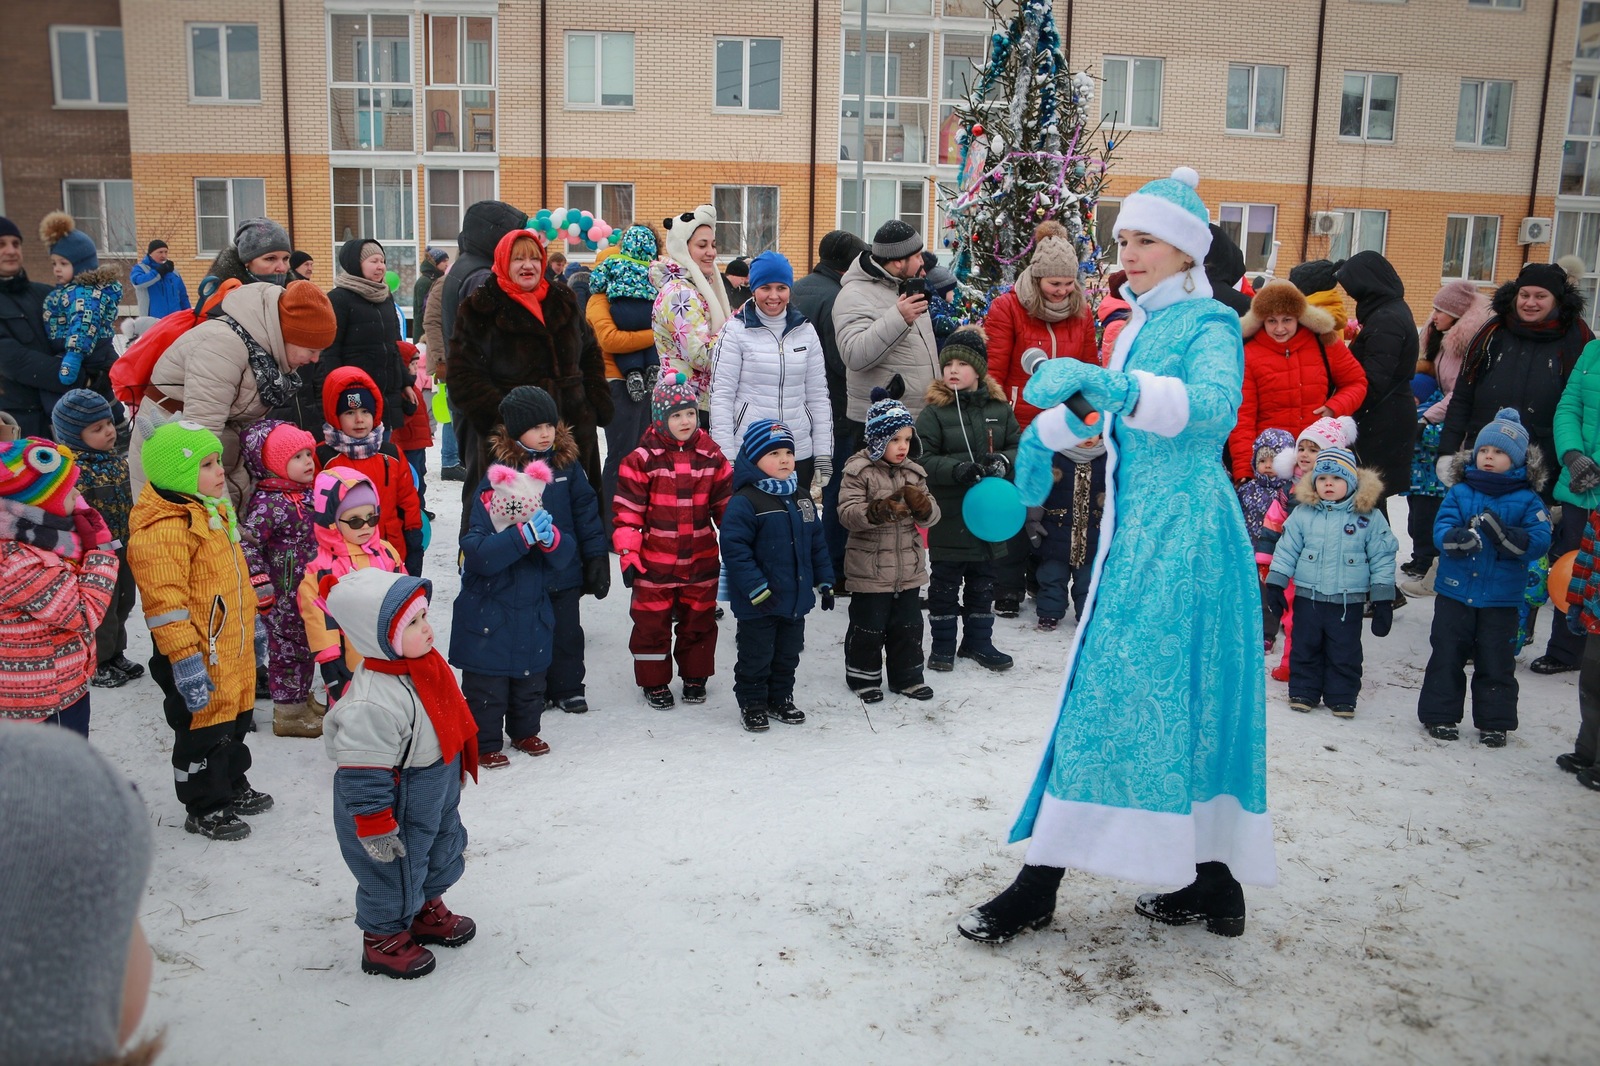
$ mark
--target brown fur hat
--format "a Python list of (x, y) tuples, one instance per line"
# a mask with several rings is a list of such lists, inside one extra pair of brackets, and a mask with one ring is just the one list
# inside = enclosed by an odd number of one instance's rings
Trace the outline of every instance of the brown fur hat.
[(1251, 312), (1259, 321), (1277, 315), (1288, 315), (1299, 321), (1305, 313), (1308, 304), (1305, 296), (1289, 281), (1274, 279), (1266, 283), (1255, 295), (1251, 304)]

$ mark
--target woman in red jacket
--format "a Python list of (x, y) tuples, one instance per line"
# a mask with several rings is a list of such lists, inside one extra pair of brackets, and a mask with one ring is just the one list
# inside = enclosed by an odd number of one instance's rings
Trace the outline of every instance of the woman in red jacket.
[(1245, 338), (1243, 392), (1236, 425), (1228, 442), (1228, 459), (1235, 483), (1253, 478), (1253, 442), (1262, 431), (1275, 427), (1296, 436), (1318, 418), (1352, 415), (1366, 397), (1367, 385), (1364, 371), (1340, 338), (1331, 314), (1312, 306), (1292, 283), (1272, 280), (1255, 295), (1250, 311), (1240, 323)]

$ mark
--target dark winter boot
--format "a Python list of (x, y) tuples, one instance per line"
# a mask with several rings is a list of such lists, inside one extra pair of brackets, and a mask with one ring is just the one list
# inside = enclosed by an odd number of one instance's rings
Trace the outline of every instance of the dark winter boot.
[(1023, 932), (1044, 928), (1052, 922), (1057, 891), (1064, 873), (1063, 868), (1031, 865), (1024, 865), (1013, 883), (994, 899), (970, 911), (957, 922), (958, 932), (968, 939), (985, 943), (998, 944), (1007, 942)]
[(409, 930), (387, 936), (363, 933), (364, 946), (361, 967), (365, 973), (407, 980), (425, 976), (435, 968), (435, 958), (431, 952), (416, 942)]
[(198, 834), (212, 840), (225, 841), (241, 840), (249, 836), (251, 831), (249, 824), (237, 817), (232, 808), (225, 807), (203, 814), (188, 814), (185, 823), (186, 832)]
[(791, 698), (780, 700), (770, 705), (767, 712), (768, 718), (784, 724), (803, 724), (806, 719), (804, 712), (798, 710)]
[(963, 636), (957, 657), (970, 659), (982, 666), (993, 671), (1003, 671), (1013, 667), (1013, 658), (995, 649), (992, 639), (995, 615), (988, 612), (975, 612), (965, 616), (963, 620)]
[(685, 704), (700, 704), (706, 702), (707, 696), (706, 677), (692, 678), (684, 677), (682, 686), (683, 694), (683, 700)]
[(423, 908), (414, 919), (409, 931), (412, 938), (417, 944), (459, 947), (474, 938), (477, 926), (472, 918), (452, 913), (439, 896), (425, 902)]
[(1226, 864), (1217, 861), (1197, 864), (1195, 882), (1185, 888), (1169, 893), (1140, 895), (1136, 903), (1136, 913), (1168, 925), (1181, 925), (1204, 922), (1208, 931), (1219, 936), (1235, 937), (1243, 934), (1245, 926), (1245, 903), (1242, 888), (1232, 876)]
[(954, 614), (944, 615), (929, 614), (930, 652), (927, 665), (929, 669), (944, 672), (953, 670), (958, 636), (958, 616)]
[(239, 815), (252, 816), (264, 813), (272, 809), (275, 802), (272, 796), (253, 788), (247, 787), (233, 798), (231, 806), (234, 812)]
[(119, 654), (107, 664), (113, 669), (122, 674), (130, 681), (143, 677), (145, 673), (144, 667), (128, 659), (125, 654)]
[(657, 709), (668, 709), (674, 707), (675, 703), (674, 695), (667, 686), (655, 686), (643, 688), (644, 697), (650, 707)]
[(742, 725), (745, 730), (751, 732), (758, 732), (765, 731), (769, 728), (767, 704), (760, 701), (751, 701), (740, 708)]

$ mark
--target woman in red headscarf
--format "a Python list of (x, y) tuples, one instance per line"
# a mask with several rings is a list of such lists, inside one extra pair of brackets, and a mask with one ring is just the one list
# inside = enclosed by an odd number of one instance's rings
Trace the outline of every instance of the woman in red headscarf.
[(601, 351), (569, 288), (547, 281), (545, 241), (530, 230), (513, 230), (500, 239), (496, 249), (492, 273), (470, 294), (464, 291), (450, 342), (448, 370), (451, 403), (458, 416), (456, 430), (466, 473), (464, 484), (464, 510), (487, 468), (486, 440), (500, 421), (500, 401), (513, 389), (522, 385), (539, 385), (555, 399), (562, 419), (574, 433), (584, 470), (594, 485), (601, 482), (596, 428), (610, 421), (613, 409)]

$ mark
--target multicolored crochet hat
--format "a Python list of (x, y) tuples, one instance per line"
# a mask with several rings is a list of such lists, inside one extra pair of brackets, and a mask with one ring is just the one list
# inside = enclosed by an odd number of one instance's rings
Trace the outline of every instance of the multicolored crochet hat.
[(1178, 248), (1192, 257), (1197, 265), (1202, 263), (1212, 243), (1208, 211), (1196, 191), (1199, 180), (1198, 172), (1189, 167), (1177, 167), (1170, 177), (1151, 181), (1123, 200), (1115, 226), (1116, 232), (1133, 231), (1148, 233)]
[(223, 455), (223, 447), (216, 435), (197, 423), (186, 419), (167, 423), (157, 428), (145, 443), (141, 452), (142, 464), (149, 483), (159, 489), (195, 497), (202, 502), (209, 516), (211, 529), (227, 528), (230, 540), (237, 542), (239, 538), (236, 513), (227, 494), (217, 497), (201, 495), (198, 485), (198, 472), (203, 461), (210, 455)]
[(592, 269), (590, 277), (590, 292), (604, 294), (614, 299), (631, 298), (653, 300), (658, 292), (650, 280), (650, 263), (660, 254), (655, 233), (648, 226), (634, 225), (625, 231), (615, 251)]
[(698, 409), (698, 394), (687, 378), (681, 373), (668, 373), (660, 376), (652, 393), (652, 413), (655, 423), (664, 430), (667, 421), (671, 415), (681, 410)]
[(899, 400), (892, 398), (884, 387), (876, 387), (870, 394), (871, 403), (868, 410), (865, 425), (868, 456), (875, 461), (883, 458), (888, 442), (903, 427), (914, 427), (915, 421), (906, 407)]
[(39, 437), (27, 437), (6, 444), (0, 452), (0, 497), (38, 508), (49, 514), (64, 516), (68, 514), (67, 497), (77, 484), (79, 472), (70, 452), (61, 450), (54, 443)]

